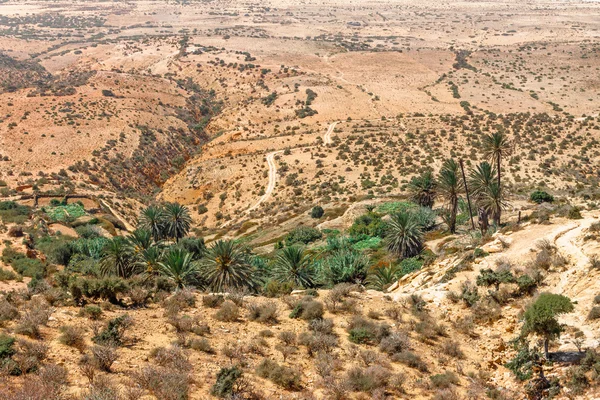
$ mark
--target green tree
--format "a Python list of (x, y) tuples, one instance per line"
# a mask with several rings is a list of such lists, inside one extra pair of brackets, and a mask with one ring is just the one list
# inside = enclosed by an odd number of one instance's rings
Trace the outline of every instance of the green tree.
[(311, 211), (310, 216), (315, 219), (317, 219), (321, 218), (324, 214), (324, 209), (320, 206), (314, 206)]
[[(501, 198), (501, 160), (509, 155), (511, 151), (511, 144), (507, 136), (502, 132), (496, 132), (492, 134), (488, 134), (483, 137), (483, 147), (484, 155), (493, 163), (495, 163), (497, 174), (497, 187), (498, 197)], [(498, 210), (497, 220), (499, 225), (501, 217), (501, 210)]]
[(103, 256), (100, 265), (101, 272), (105, 275), (116, 275), (124, 278), (128, 278), (132, 276), (137, 272), (137, 268), (134, 257), (132, 253), (130, 244), (126, 238), (120, 237), (115, 237), (108, 241), (104, 247)]
[(456, 221), (458, 210), (459, 191), (463, 190), (463, 183), (460, 177), (460, 168), (458, 163), (452, 159), (445, 160), (439, 173), (438, 182), (438, 188), (439, 192), (445, 199), (447, 203), (447, 215), (445, 219), (449, 229), (453, 235), (456, 231)]
[(426, 171), (417, 177), (413, 177), (408, 185), (408, 190), (412, 199), (418, 204), (424, 207), (432, 208), (436, 197), (436, 188), (437, 184), (431, 171)]
[(157, 275), (160, 271), (160, 262), (163, 256), (163, 251), (158, 245), (154, 245), (150, 247), (141, 251), (138, 256), (136, 262), (145, 278), (149, 278)]
[(219, 240), (212, 245), (207, 251), (205, 257), (202, 261), (202, 270), (211, 290), (218, 292), (224, 291), (228, 289), (239, 289), (248, 288), (254, 290), (258, 289), (259, 281), (255, 273), (255, 269), (251, 263), (250, 257), (245, 248), (241, 245), (232, 240)]
[(172, 247), (166, 253), (163, 260), (158, 263), (160, 273), (175, 284), (177, 288), (181, 289), (190, 283), (195, 281), (198, 275), (199, 271), (198, 265), (192, 260), (192, 254), (180, 248)]
[(272, 271), (273, 279), (281, 283), (292, 282), (298, 287), (307, 288), (311, 288), (315, 286), (315, 277), (314, 262), (311, 256), (301, 246), (289, 246), (280, 251), (277, 255), (275, 259)]
[(511, 283), (516, 282), (514, 275), (507, 269), (496, 271), (488, 268), (486, 269), (482, 269), (477, 277), (476, 282), (477, 285), (487, 287), (494, 286), (496, 291), (499, 291), (500, 284), (505, 283)]
[(142, 253), (145, 250), (149, 248), (153, 245), (153, 238), (151, 232), (148, 230), (138, 228), (127, 236), (128, 241), (132, 249), (133, 254), (138, 255)]
[(141, 211), (138, 223), (139, 228), (149, 231), (153, 237), (156, 242), (160, 241), (163, 237), (165, 228), (164, 225), (164, 211), (161, 207), (157, 206), (150, 206)]
[(166, 237), (173, 238), (177, 241), (187, 235), (191, 227), (192, 219), (188, 208), (178, 203), (168, 203), (164, 205), (163, 221)]
[(473, 197), (478, 207), (479, 223), (483, 235), (487, 230), (487, 223), (489, 215), (493, 216), (495, 224), (499, 226), (502, 207), (505, 207), (505, 203), (503, 202), (497, 181), (497, 173), (495, 168), (485, 160), (470, 171), (469, 186), (473, 194)]
[(574, 307), (571, 301), (568, 297), (562, 295), (547, 293), (542, 293), (534, 303), (527, 308), (524, 315), (524, 324), (522, 328), (522, 335), (525, 336), (532, 334), (536, 334), (544, 338), (544, 352), (546, 359), (549, 359), (548, 345), (550, 340), (561, 337), (560, 335), (564, 328), (557, 320), (557, 316), (572, 312)]
[(386, 241), (388, 250), (394, 254), (402, 258), (407, 258), (415, 256), (421, 252), (423, 245), (423, 233), (419, 224), (410, 213), (405, 212), (392, 215), (387, 227)]

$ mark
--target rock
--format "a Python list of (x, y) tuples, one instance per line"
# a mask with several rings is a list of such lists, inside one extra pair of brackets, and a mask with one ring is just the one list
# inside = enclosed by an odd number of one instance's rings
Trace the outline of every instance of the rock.
[(293, 290), (291, 293), (292, 296), (298, 295), (302, 295), (306, 293), (306, 290)]

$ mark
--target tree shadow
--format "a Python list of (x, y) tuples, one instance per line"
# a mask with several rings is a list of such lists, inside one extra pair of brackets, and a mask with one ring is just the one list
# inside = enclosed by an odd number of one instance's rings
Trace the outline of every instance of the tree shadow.
[(558, 362), (564, 364), (579, 364), (581, 360), (585, 357), (586, 352), (572, 351), (564, 351), (558, 352), (550, 353), (550, 360), (554, 362)]

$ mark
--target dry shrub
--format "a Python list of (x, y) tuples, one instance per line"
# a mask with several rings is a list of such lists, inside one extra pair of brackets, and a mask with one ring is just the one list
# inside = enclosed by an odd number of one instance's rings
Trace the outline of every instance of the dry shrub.
[(219, 310), (215, 313), (214, 318), (220, 321), (225, 322), (236, 322), (239, 318), (240, 313), (239, 308), (234, 302), (227, 300), (220, 306)]
[(589, 320), (593, 320), (600, 319), (600, 306), (594, 306), (590, 311), (588, 314), (587, 319)]
[(306, 296), (296, 305), (290, 314), (290, 318), (300, 318), (304, 320), (309, 321), (316, 319), (322, 319), (324, 314), (324, 310), (323, 305), (321, 302), (315, 300), (310, 296)]
[(476, 326), (474, 322), (473, 317), (469, 315), (457, 318), (453, 323), (454, 328), (459, 332), (468, 336), (472, 338), (478, 338), (479, 336), (475, 331)]
[(23, 313), (15, 329), (16, 333), (28, 336), (34, 338), (40, 338), (41, 336), (40, 326), (45, 326), (47, 323), (49, 318), (53, 311), (47, 302), (41, 297), (35, 297), (27, 304), (25, 313)]
[(22, 226), (11, 226), (8, 231), (8, 236), (14, 238), (23, 237), (24, 235)]
[(424, 373), (428, 371), (428, 367), (426, 363), (421, 359), (421, 357), (414, 353), (409, 351), (402, 351), (404, 352), (397, 353), (391, 356), (392, 361), (401, 363), (409, 367), (417, 370)]
[(165, 316), (175, 315), (182, 311), (192, 307), (195, 307), (196, 303), (196, 298), (194, 295), (194, 293), (186, 289), (175, 292), (176, 293), (172, 295), (163, 301), (163, 307), (165, 310)]
[(361, 344), (378, 344), (382, 339), (390, 334), (390, 326), (384, 323), (376, 323), (362, 316), (354, 316), (349, 322), (347, 328), (349, 335), (349, 340), (354, 343)]
[(46, 359), (48, 351), (48, 346), (44, 343), (35, 341), (23, 340), (17, 340), (18, 347), (18, 351), (12, 358), (19, 367), (19, 370), (24, 373), (32, 372), (38, 369), (42, 361)]
[(446, 388), (448, 389), (443, 389), (436, 392), (437, 393), (433, 396), (433, 400), (460, 400), (461, 396), (457, 393), (455, 389), (451, 388)]
[(333, 331), (334, 324), (332, 319), (314, 319), (308, 322), (309, 328), (312, 332), (330, 335), (335, 335)]
[(233, 364), (233, 360), (236, 360), (242, 364), (246, 363), (243, 348), (239, 344), (235, 343), (226, 343), (221, 349), (221, 354), (229, 359), (231, 364)]
[(498, 320), (502, 317), (501, 310), (500, 306), (491, 298), (484, 298), (477, 302), (472, 308), (473, 317), (476, 322), (480, 324), (490, 324)]
[(322, 378), (326, 378), (332, 375), (336, 371), (340, 370), (342, 367), (342, 363), (336, 353), (330, 353), (320, 352), (315, 355), (314, 361), (314, 366), (316, 371)]
[(379, 346), (380, 351), (389, 355), (402, 352), (408, 350), (410, 350), (411, 346), (409, 337), (406, 333), (400, 332), (394, 332), (381, 340)]
[(111, 372), (111, 367), (114, 362), (118, 359), (118, 354), (116, 346), (112, 345), (94, 345), (91, 350), (94, 364), (97, 368), (103, 371), (107, 372)]
[(402, 322), (402, 317), (404, 313), (404, 309), (402, 307), (398, 306), (395, 306), (388, 308), (385, 311), (385, 315), (394, 321), (398, 322)]
[(224, 301), (224, 296), (220, 295), (207, 295), (202, 297), (202, 303), (204, 307), (212, 308), (216, 308), (220, 306)]
[(19, 312), (17, 308), (6, 300), (5, 297), (0, 300), (0, 326), (10, 321), (17, 319), (19, 316)]
[(159, 347), (152, 350), (150, 356), (154, 359), (156, 363), (162, 367), (168, 368), (181, 371), (188, 371), (192, 369), (192, 366), (187, 357), (183, 351), (179, 346), (173, 345), (175, 346), (163, 347)]
[(263, 378), (271, 380), (274, 383), (288, 390), (300, 390), (302, 386), (300, 377), (301, 375), (299, 371), (288, 367), (280, 365), (276, 362), (266, 358), (257, 366), (256, 371), (257, 375)]
[(277, 305), (273, 302), (268, 302), (263, 304), (250, 304), (248, 307), (248, 318), (250, 321), (254, 321), (267, 324), (278, 324), (278, 312)]
[(300, 334), (298, 342), (307, 348), (308, 355), (312, 357), (315, 354), (322, 352), (329, 353), (338, 346), (338, 342), (337, 337), (328, 334), (324, 334), (319, 332), (304, 332)]
[(295, 332), (287, 331), (281, 331), (278, 337), (285, 345), (292, 345), (296, 344), (297, 338), (297, 336)]
[(447, 372), (430, 376), (430, 383), (432, 388), (441, 389), (445, 389), (449, 388), (454, 385), (458, 385), (460, 382), (458, 377), (452, 371), (447, 371)]
[(151, 299), (151, 295), (150, 291), (142, 287), (136, 286), (129, 290), (127, 294), (132, 302), (132, 307), (145, 307), (147, 303)]
[(0, 383), (0, 398), (8, 400), (39, 400), (62, 399), (67, 385), (67, 371), (64, 367), (53, 364), (49, 364), (40, 369), (37, 374), (27, 376), (20, 387), (16, 385), (11, 380), (7, 380)]
[(460, 347), (459, 343), (453, 340), (446, 340), (441, 346), (441, 351), (445, 354), (451, 357), (459, 359), (463, 359), (465, 356), (463, 352)]
[(134, 381), (143, 388), (151, 392), (157, 399), (166, 400), (179, 400), (188, 398), (189, 387), (191, 379), (187, 372), (178, 371), (170, 369), (153, 366), (144, 367), (140, 372), (134, 374)]
[(363, 363), (366, 367), (377, 362), (378, 361), (380, 361), (380, 357), (378, 353), (372, 350), (360, 350), (358, 354), (358, 357)]
[(67, 325), (60, 328), (61, 334), (59, 340), (62, 344), (73, 347), (77, 349), (81, 352), (85, 351), (86, 346), (84, 338), (85, 332), (83, 328), (76, 326), (71, 325)]
[(203, 339), (192, 339), (189, 344), (189, 347), (193, 349), (194, 350), (203, 352), (209, 354), (215, 354), (215, 350), (212, 347), (210, 343), (206, 338), (201, 338)]
[(380, 388), (385, 389), (391, 376), (391, 373), (383, 367), (377, 365), (373, 365), (366, 368), (354, 367), (349, 370), (346, 374), (346, 384), (352, 391), (371, 392)]
[(253, 339), (246, 345), (246, 352), (262, 356), (265, 356), (265, 348), (268, 348), (268, 344), (265, 339), (264, 339), (260, 337), (257, 337)]
[(275, 346), (276, 350), (280, 352), (282, 356), (285, 363), (289, 357), (297, 352), (297, 348), (294, 346), (282, 344), (279, 344)]

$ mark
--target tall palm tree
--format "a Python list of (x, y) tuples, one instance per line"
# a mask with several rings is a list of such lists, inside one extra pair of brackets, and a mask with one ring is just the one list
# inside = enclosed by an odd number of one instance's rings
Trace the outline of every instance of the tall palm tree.
[(142, 210), (138, 223), (139, 228), (149, 231), (156, 242), (162, 239), (164, 235), (164, 211), (161, 207), (157, 206), (150, 206)]
[(312, 257), (306, 253), (302, 247), (298, 246), (291, 246), (285, 248), (277, 254), (272, 271), (273, 279), (281, 283), (288, 282), (292, 282), (298, 287), (307, 288), (311, 288), (315, 286), (315, 279), (314, 263)]
[(115, 237), (107, 242), (104, 249), (104, 254), (100, 263), (100, 270), (105, 275), (116, 275), (124, 278), (128, 278), (134, 275), (137, 271), (137, 267), (128, 240), (122, 237)]
[(479, 217), (480, 228), (484, 234), (487, 230), (487, 219), (490, 214), (494, 220), (494, 223), (499, 227), (502, 210), (506, 205), (502, 198), (502, 194), (498, 185), (496, 168), (485, 160), (470, 171), (470, 180), (469, 185), (472, 189), (475, 201), (479, 209), (478, 213)]
[(417, 177), (413, 177), (408, 185), (408, 189), (413, 200), (418, 204), (424, 207), (432, 208), (435, 200), (436, 192), (436, 183), (432, 171), (426, 171)]
[(406, 258), (415, 256), (419, 254), (423, 246), (423, 233), (419, 224), (411, 214), (406, 212), (393, 215), (388, 223), (386, 238), (388, 250), (402, 258)]
[(192, 221), (190, 213), (188, 208), (178, 203), (168, 203), (164, 205), (164, 215), (163, 219), (165, 228), (166, 235), (171, 238), (175, 238), (177, 242), (189, 232)]
[(451, 159), (445, 160), (439, 173), (438, 182), (438, 189), (440, 193), (446, 200), (448, 204), (448, 209), (447, 222), (449, 229), (453, 235), (456, 231), (456, 219), (458, 211), (458, 206), (459, 194), (463, 187), (463, 183), (460, 178), (459, 165), (455, 160)]
[(160, 273), (175, 284), (178, 289), (183, 288), (197, 277), (199, 270), (198, 265), (192, 261), (192, 255), (188, 252), (180, 248), (173, 247), (164, 255), (164, 260), (158, 263)]
[[(502, 132), (496, 132), (492, 134), (488, 134), (483, 137), (483, 146), (484, 156), (488, 158), (491, 162), (495, 164), (497, 172), (497, 184), (499, 197), (501, 193), (501, 159), (509, 155), (511, 150), (511, 144), (507, 136)], [(498, 224), (500, 223), (501, 209), (498, 212)]]
[(212, 245), (207, 251), (205, 257), (202, 261), (202, 269), (204, 277), (207, 281), (212, 291), (221, 292), (228, 289), (239, 289), (248, 288), (254, 290), (258, 288), (258, 281), (254, 273), (255, 270), (250, 261), (250, 257), (245, 248), (232, 240), (219, 240)]

